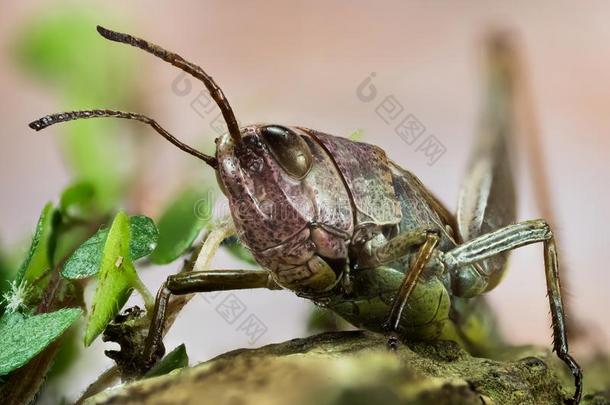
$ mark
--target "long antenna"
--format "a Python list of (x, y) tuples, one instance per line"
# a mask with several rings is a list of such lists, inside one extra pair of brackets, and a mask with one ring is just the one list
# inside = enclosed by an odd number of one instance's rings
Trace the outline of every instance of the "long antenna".
[(177, 54), (168, 51), (157, 45), (142, 39), (134, 37), (130, 35), (113, 31), (97, 25), (97, 31), (105, 38), (112, 41), (128, 44), (141, 49), (152, 54), (177, 67), (190, 74), (201, 81), (205, 86), (219, 107), (226, 123), (230, 136), (236, 141), (240, 141), (240, 135), (239, 126), (231, 107), (223, 92), (211, 77), (200, 67), (192, 63), (187, 61)]
[(154, 120), (141, 114), (112, 110), (105, 110), (95, 109), (93, 110), (84, 110), (59, 113), (46, 116), (30, 123), (29, 127), (37, 131), (41, 130), (56, 123), (65, 122), (79, 119), (111, 117), (135, 120), (148, 124), (170, 142), (182, 150), (202, 160), (215, 169), (217, 168), (218, 164), (215, 158), (202, 153), (183, 143), (176, 138), (163, 128)]

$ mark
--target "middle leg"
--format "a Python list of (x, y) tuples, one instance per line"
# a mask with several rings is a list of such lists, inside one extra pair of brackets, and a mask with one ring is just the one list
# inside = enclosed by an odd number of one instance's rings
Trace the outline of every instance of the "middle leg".
[(397, 333), (402, 314), (410, 296), (424, 268), (431, 256), (439, 241), (439, 236), (433, 232), (426, 232), (425, 241), (420, 248), (416, 260), (413, 265), (406, 274), (393, 302), (388, 318), (384, 326), (389, 335), (387, 345), (392, 350), (396, 350), (399, 341)]

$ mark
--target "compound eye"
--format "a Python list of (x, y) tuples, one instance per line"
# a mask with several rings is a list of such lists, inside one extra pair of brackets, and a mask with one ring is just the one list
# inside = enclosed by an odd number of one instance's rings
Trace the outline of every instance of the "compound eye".
[(271, 151), (275, 159), (287, 174), (296, 179), (301, 179), (307, 174), (311, 167), (313, 159), (309, 147), (300, 135), (285, 127), (272, 125), (262, 128), (261, 133), (262, 138)]

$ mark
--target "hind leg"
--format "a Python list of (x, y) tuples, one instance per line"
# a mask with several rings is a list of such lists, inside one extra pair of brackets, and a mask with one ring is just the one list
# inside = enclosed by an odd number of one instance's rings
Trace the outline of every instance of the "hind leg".
[(575, 392), (572, 399), (573, 403), (579, 403), (582, 391), (582, 371), (580, 367), (568, 352), (568, 340), (566, 330), (566, 317), (562, 297), (556, 248), (554, 238), (550, 228), (544, 220), (532, 220), (510, 225), (490, 233), (479, 236), (444, 254), (443, 260), (452, 280), (451, 286), (454, 293), (459, 296), (473, 297), (487, 291), (489, 279), (494, 274), (487, 274), (476, 264), (489, 258), (532, 243), (543, 243), (546, 282), (553, 327), (553, 348), (557, 355), (569, 368), (575, 379)]

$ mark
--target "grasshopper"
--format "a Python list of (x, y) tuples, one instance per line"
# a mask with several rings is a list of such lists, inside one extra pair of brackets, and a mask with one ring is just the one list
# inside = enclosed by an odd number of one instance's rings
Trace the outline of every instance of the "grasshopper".
[(484, 110), (481, 131), (459, 199), (457, 214), (453, 216), (414, 175), (391, 161), (379, 147), (334, 136), (307, 128), (270, 124), (240, 126), (226, 97), (215, 82), (202, 68), (148, 41), (97, 26), (98, 32), (108, 40), (131, 45), (157, 56), (200, 80), (220, 109), (228, 130), (216, 140), (216, 156), (208, 156), (181, 142), (149, 117), (135, 113), (112, 110), (82, 110), (49, 115), (31, 123), (30, 128), (40, 130), (53, 124), (83, 118), (114, 117), (144, 122), (180, 149), (204, 161), (215, 171), (219, 186), (228, 199), (232, 218), (239, 239), (250, 251), (263, 270), (221, 270), (186, 272), (170, 276), (159, 290), (142, 359), (143, 368), (150, 368), (164, 352), (162, 341), (164, 320), (171, 295), (238, 289), (287, 289), (333, 311), (357, 327), (386, 334), (389, 348), (394, 350), (402, 339), (449, 339), (457, 341), (473, 352), (481, 352), (496, 338), (490, 327), (482, 340), (469, 325), (487, 322), (489, 314), (480, 296), (497, 286), (505, 270), (509, 251), (535, 242), (543, 245), (545, 274), (553, 329), (553, 349), (572, 372), (576, 384), (571, 403), (580, 402), (582, 387), (582, 370), (569, 353), (555, 242), (552, 230), (544, 219), (516, 222), (514, 185), (508, 156), (515, 104), (515, 69), (511, 47), (506, 41), (496, 40), (488, 51), (487, 103)]

